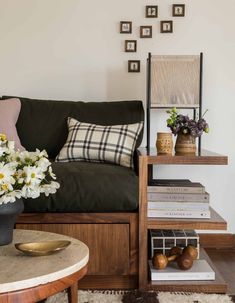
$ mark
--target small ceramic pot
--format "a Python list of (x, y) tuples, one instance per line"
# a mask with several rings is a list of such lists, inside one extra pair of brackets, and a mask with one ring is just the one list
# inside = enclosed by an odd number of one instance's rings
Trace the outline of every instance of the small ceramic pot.
[(196, 148), (195, 137), (192, 136), (188, 134), (184, 135), (186, 134), (179, 133), (177, 136), (175, 147), (175, 150), (176, 154), (195, 154), (196, 152)]

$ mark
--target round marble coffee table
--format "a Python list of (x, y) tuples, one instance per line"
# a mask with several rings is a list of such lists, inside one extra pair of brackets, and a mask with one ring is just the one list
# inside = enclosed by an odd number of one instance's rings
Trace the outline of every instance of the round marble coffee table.
[[(68, 289), (68, 298), (70, 303), (78, 303), (77, 294), (77, 282), (87, 273), (87, 265), (89, 257), (89, 250), (87, 246), (79, 240), (58, 234), (38, 231), (24, 230), (15, 230), (12, 244), (4, 246), (0, 246), (0, 303), (17, 303), (21, 302), (27, 303), (38, 302), (66, 289)], [(50, 241), (53, 240), (68, 240), (72, 242), (66, 249), (48, 256), (40, 256), (34, 257), (25, 255), (14, 247), (14, 243), (23, 242), (31, 242)]]

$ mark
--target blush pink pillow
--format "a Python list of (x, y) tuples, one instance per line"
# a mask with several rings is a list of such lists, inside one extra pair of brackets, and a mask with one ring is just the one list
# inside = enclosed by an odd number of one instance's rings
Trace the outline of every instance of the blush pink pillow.
[(15, 148), (21, 150), (25, 150), (23, 146), (22, 146), (19, 138), (18, 135), (16, 127), (16, 123), (18, 119), (21, 107), (21, 103), (19, 99), (17, 98), (11, 98), (13, 99), (1, 100), (0, 101), (0, 133), (1, 133), (6, 135), (8, 140), (11, 141), (15, 141)]

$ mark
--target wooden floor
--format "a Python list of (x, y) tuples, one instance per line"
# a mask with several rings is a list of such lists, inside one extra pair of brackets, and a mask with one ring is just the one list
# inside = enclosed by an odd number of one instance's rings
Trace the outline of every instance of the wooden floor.
[(228, 294), (235, 296), (235, 248), (231, 249), (220, 249), (208, 248), (210, 249), (206, 249), (206, 251), (214, 263), (217, 268), (220, 272), (228, 284)]

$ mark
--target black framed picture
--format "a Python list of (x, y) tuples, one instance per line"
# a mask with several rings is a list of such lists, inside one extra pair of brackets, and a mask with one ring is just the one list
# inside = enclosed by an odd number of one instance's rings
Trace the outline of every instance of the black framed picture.
[(125, 40), (125, 52), (136, 52), (137, 50), (137, 41), (135, 40)]
[(173, 21), (169, 20), (165, 21), (161, 21), (161, 33), (173, 33)]
[(173, 4), (172, 9), (172, 15), (175, 17), (184, 17), (185, 15), (185, 4)]
[(146, 9), (145, 14), (146, 18), (157, 18), (158, 16), (158, 6), (154, 5), (154, 6), (152, 5), (150, 6), (146, 6)]
[(140, 38), (152, 38), (152, 26), (140, 26)]
[(129, 60), (128, 63), (128, 72), (133, 73), (139, 73), (140, 71), (140, 60)]
[(121, 21), (120, 24), (120, 33), (127, 34), (133, 33), (132, 32), (132, 22), (130, 21)]

